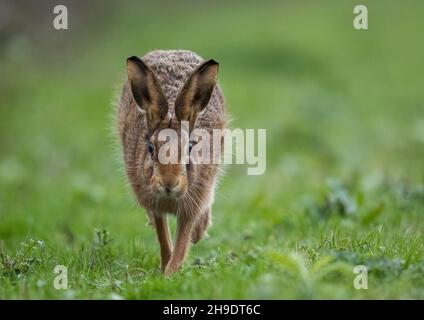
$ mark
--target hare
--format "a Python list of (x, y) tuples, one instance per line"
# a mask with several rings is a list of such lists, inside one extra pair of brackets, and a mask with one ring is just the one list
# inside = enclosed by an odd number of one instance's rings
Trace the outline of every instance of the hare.
[[(127, 67), (128, 79), (124, 85), (119, 103), (117, 116), (119, 137), (122, 145), (126, 173), (131, 186), (140, 205), (145, 208), (150, 222), (155, 228), (160, 248), (161, 270), (166, 276), (179, 270), (188, 251), (191, 242), (196, 243), (204, 237), (211, 221), (211, 207), (213, 202), (215, 185), (222, 169), (219, 164), (176, 163), (164, 164), (159, 161), (159, 148), (165, 143), (157, 138), (162, 129), (173, 129), (178, 134), (169, 142), (179, 146), (179, 150), (191, 150), (195, 142), (188, 140), (187, 136), (194, 128), (202, 128), (211, 134), (214, 129), (225, 129), (227, 121), (224, 97), (221, 88), (217, 83), (218, 63), (213, 60), (205, 61), (195, 53), (183, 50), (173, 50), (165, 51), (159, 50), (148, 53), (141, 59), (134, 56), (127, 59)], [(167, 221), (167, 214), (176, 214), (177, 222), (175, 248), (172, 242)], [(183, 130), (182, 121), (189, 124)], [(223, 138), (220, 143), (223, 150)]]

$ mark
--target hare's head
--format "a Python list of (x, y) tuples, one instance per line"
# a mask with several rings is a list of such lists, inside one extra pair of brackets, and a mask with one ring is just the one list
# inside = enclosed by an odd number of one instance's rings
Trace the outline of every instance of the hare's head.
[(148, 129), (148, 133), (140, 144), (145, 160), (138, 172), (148, 181), (148, 188), (156, 196), (177, 198), (185, 195), (191, 183), (195, 183), (198, 169), (196, 165), (189, 162), (187, 156), (190, 152), (193, 144), (189, 138), (190, 132), (194, 127), (198, 117), (208, 104), (216, 84), (218, 69), (218, 63), (212, 60), (207, 61), (202, 64), (191, 74), (176, 98), (174, 107), (175, 115), (168, 111), (168, 102), (152, 70), (140, 58), (132, 57), (127, 60), (128, 76), (131, 91), (138, 110), (144, 113)]

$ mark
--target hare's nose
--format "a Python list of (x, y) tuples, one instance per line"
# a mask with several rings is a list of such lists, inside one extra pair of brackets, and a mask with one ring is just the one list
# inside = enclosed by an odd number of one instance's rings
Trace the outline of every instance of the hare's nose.
[(179, 184), (178, 180), (176, 181), (160, 181), (160, 185), (169, 193), (170, 192)]

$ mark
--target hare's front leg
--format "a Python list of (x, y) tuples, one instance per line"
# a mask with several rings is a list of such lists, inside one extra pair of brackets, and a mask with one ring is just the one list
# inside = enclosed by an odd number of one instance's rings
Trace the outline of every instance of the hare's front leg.
[(160, 245), (161, 259), (161, 271), (164, 272), (167, 265), (172, 255), (172, 241), (170, 235), (169, 229), (166, 216), (158, 216), (154, 215), (154, 222), (158, 240)]
[(194, 226), (192, 233), (191, 241), (195, 244), (198, 242), (207, 235), (207, 230), (211, 223), (210, 222), (211, 212), (211, 208), (207, 208), (203, 213), (197, 220)]
[(194, 223), (193, 219), (186, 219), (179, 216), (177, 218), (177, 225), (175, 246), (174, 250), (170, 259), (165, 269), (165, 275), (169, 275), (178, 271), (181, 266), (183, 262), (189, 247), (191, 238), (192, 231)]

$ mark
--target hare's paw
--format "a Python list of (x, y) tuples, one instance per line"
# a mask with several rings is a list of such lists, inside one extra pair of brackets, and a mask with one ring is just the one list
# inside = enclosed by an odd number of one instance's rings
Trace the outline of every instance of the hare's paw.
[(165, 268), (163, 272), (165, 276), (169, 276), (175, 273), (180, 270), (181, 264), (176, 263), (171, 260), (172, 261), (169, 261)]

